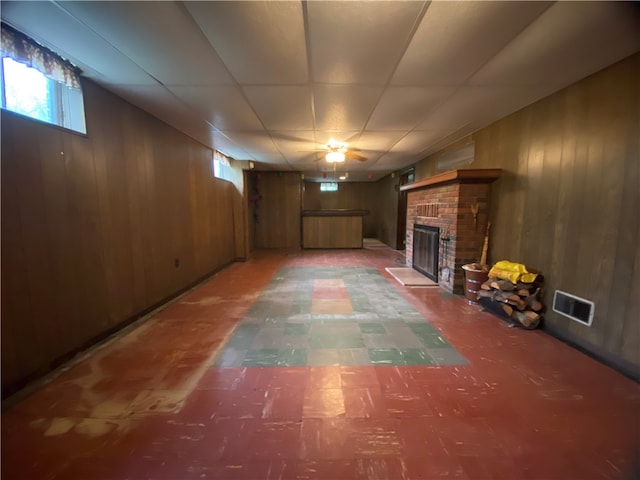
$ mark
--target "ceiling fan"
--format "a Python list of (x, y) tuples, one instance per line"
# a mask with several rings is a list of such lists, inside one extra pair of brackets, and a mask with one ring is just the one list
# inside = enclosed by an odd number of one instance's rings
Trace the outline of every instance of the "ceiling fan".
[(332, 139), (322, 148), (325, 152), (326, 150), (325, 159), (328, 163), (343, 163), (347, 157), (358, 161), (365, 161), (368, 159), (348, 149), (346, 143), (336, 141)]

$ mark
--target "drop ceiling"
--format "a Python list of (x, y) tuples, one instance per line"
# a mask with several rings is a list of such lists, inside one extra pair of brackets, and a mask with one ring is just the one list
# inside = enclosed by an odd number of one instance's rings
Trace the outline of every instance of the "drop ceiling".
[(1, 2), (2, 19), (81, 67), (83, 75), (206, 145), (239, 160), (251, 160), (264, 169), (302, 172), (311, 180), (334, 175), (334, 167), (326, 163), (319, 149), (331, 139), (345, 142), (367, 161), (348, 160), (336, 167), (335, 174), (349, 172), (349, 180), (373, 180), (413, 164), (450, 143), (626, 57), (640, 50), (640, 11), (637, 4), (620, 2), (542, 2), (286, 1), (235, 1), (155, 2), (109, 1)]

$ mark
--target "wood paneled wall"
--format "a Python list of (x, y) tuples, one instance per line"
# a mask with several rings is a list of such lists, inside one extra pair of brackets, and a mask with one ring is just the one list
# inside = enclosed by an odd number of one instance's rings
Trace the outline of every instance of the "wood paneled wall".
[(30, 378), (48, 370), (54, 362), (72, 353), (236, 258), (234, 231), (234, 195), (239, 195), (232, 184), (211, 177), (211, 150), (88, 81), (84, 90), (88, 132), (86, 137), (2, 111), (2, 385), (5, 396)]
[[(476, 145), (476, 159), (470, 168), (503, 168), (505, 173), (492, 187), (492, 225), (490, 255), (492, 261), (506, 259), (521, 262), (541, 272), (545, 278), (546, 324), (550, 331), (640, 376), (640, 139), (640, 53), (629, 58), (530, 106), (474, 134)], [(553, 295), (557, 288), (595, 302), (595, 318), (590, 328), (550, 311)]]
[(363, 217), (363, 233), (364, 237), (377, 237), (377, 223), (376, 215), (377, 207), (376, 184), (369, 182), (345, 182), (339, 183), (338, 191), (334, 192), (320, 192), (320, 183), (316, 182), (304, 182), (303, 205), (303, 210), (342, 209), (369, 210), (369, 214)]
[(251, 247), (271, 249), (276, 248), (299, 249), (301, 245), (301, 197), (302, 181), (299, 173), (251, 172), (247, 174), (249, 188), (248, 193), (250, 206), (249, 221), (253, 223), (249, 229), (253, 236)]

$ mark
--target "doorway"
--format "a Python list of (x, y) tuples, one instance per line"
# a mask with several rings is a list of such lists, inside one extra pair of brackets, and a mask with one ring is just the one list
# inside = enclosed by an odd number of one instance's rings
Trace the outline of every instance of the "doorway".
[(406, 227), (407, 205), (407, 191), (401, 191), (399, 187), (414, 182), (414, 170), (413, 168), (403, 173), (401, 173), (399, 177), (398, 196), (397, 225), (396, 250), (405, 250), (406, 246)]

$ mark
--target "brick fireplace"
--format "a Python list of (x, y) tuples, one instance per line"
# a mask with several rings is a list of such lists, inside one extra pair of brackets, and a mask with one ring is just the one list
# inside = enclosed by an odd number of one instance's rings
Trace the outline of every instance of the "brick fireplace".
[[(501, 169), (465, 169), (447, 172), (401, 187), (402, 191), (407, 191), (407, 203), (406, 260), (408, 266), (413, 266), (414, 250), (414, 226), (438, 228), (438, 243), (436, 250), (438, 270), (438, 284), (449, 293), (464, 294), (464, 273), (462, 265), (479, 261), (482, 251), (488, 220), (490, 193), (490, 184), (500, 176)], [(416, 258), (430, 257), (434, 252), (421, 252)], [(427, 248), (435, 248), (427, 242), (420, 242)]]

